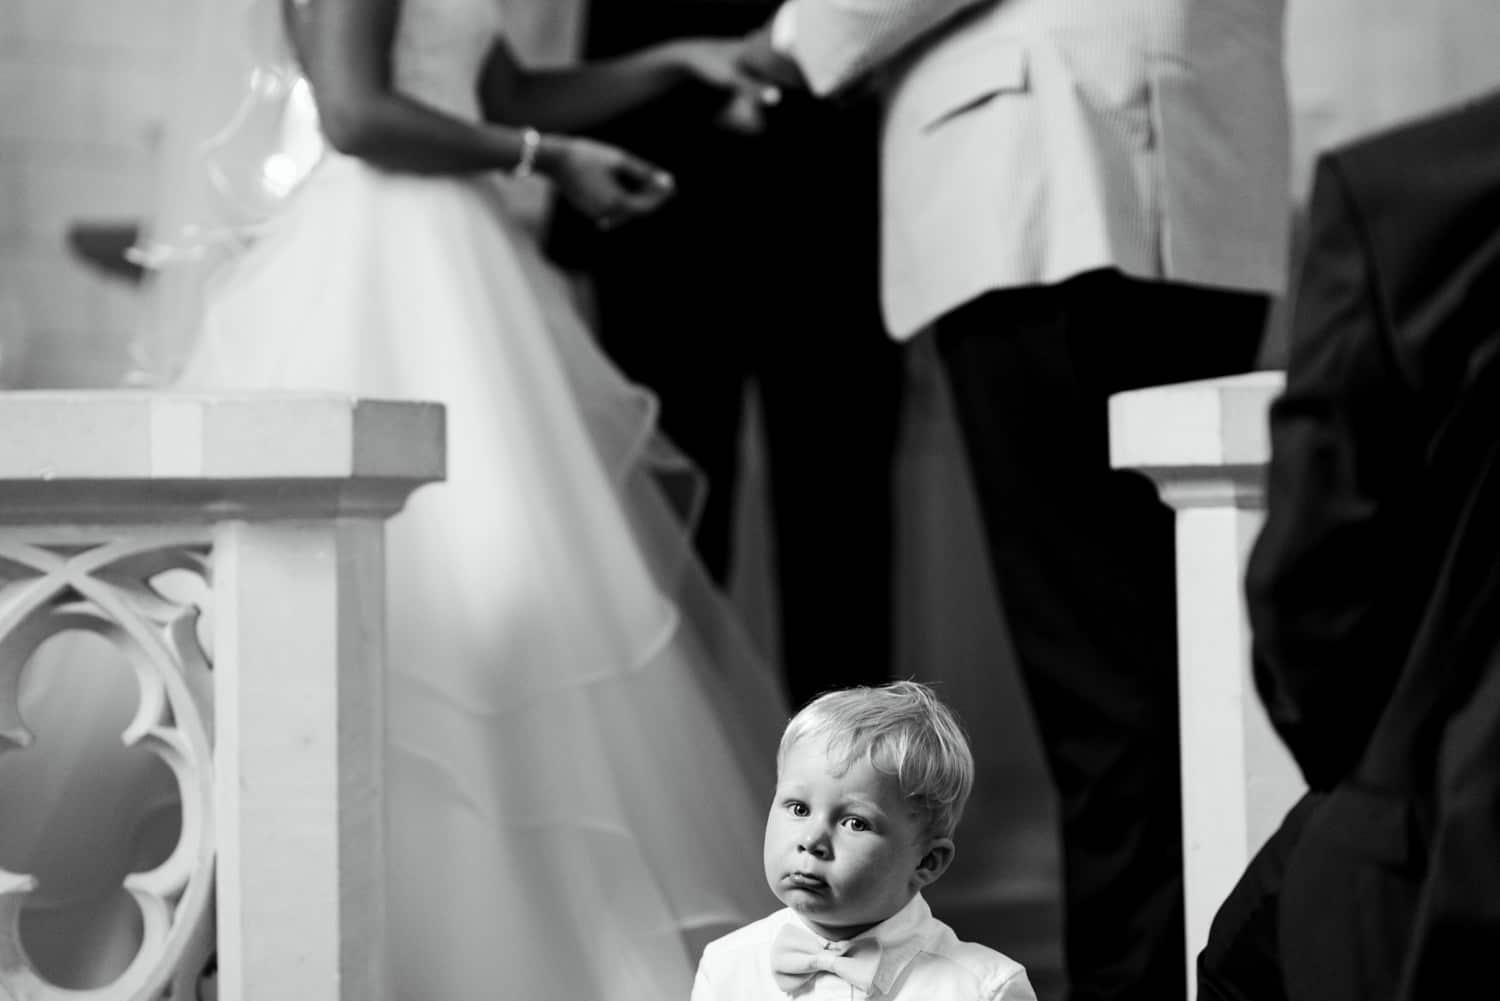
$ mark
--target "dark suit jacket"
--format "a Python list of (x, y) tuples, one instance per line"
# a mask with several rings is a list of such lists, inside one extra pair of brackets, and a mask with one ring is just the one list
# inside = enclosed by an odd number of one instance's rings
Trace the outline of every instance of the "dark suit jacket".
[(1288, 865), (1282, 903), (1281, 954), (1293, 998), (1451, 997), (1443, 983), (1500, 945), (1500, 698), (1500, 217), (1500, 93), (1458, 110), (1394, 130), (1326, 155), (1319, 161), (1309, 215), (1309, 246), (1294, 306), (1286, 391), (1273, 407), (1267, 520), (1251, 556), (1246, 585), (1258, 686), (1271, 716), (1313, 789), (1330, 793), (1307, 822)]

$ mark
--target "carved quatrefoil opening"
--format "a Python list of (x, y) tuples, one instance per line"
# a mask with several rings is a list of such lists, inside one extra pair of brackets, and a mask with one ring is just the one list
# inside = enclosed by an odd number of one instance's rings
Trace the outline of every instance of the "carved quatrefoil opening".
[(19, 926), (21, 943), (38, 974), (55, 985), (75, 989), (104, 986), (122, 975), (141, 946), (141, 914), (122, 882), (132, 872), (149, 871), (163, 863), (180, 837), (180, 801), (173, 773), (158, 757), (139, 745), (125, 746), (121, 738), (140, 703), (140, 690), (129, 661), (116, 645), (92, 631), (70, 630), (53, 635), (36, 650), (24, 669), (18, 700), (21, 714), (34, 738), (26, 749), (0, 757), (0, 799), (23, 806), (18, 815), (0, 827), (0, 867), (31, 874), (37, 885), (23, 900)]
[[(211, 913), (213, 866), (211, 667), (200, 634), (207, 591), (206, 549), (195, 540), (141, 539), (90, 546), (38, 546), (0, 537), (0, 753), (0, 815), (18, 815), (32, 826), (32, 858), (24, 875), (8, 853), (0, 859), (0, 930), (0, 1001), (153, 1001), (164, 996), (191, 999), (191, 977), (212, 945)], [(69, 957), (45, 948), (64, 919), (98, 936)], [(29, 774), (16, 760), (30, 756), (31, 780), (7, 789), (3, 777)], [(114, 878), (115, 892), (99, 893), (98, 884)], [(80, 871), (66, 872), (69, 858)]]

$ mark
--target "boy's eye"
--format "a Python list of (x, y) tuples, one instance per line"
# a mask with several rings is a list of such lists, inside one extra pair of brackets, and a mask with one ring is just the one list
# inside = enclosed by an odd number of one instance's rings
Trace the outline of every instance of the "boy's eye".
[(866, 832), (871, 830), (870, 824), (862, 818), (855, 816), (846, 817), (844, 822), (846, 827), (851, 830), (857, 832)]
[(786, 807), (791, 814), (796, 817), (805, 817), (809, 815), (809, 810), (806, 804), (795, 801), (786, 803)]

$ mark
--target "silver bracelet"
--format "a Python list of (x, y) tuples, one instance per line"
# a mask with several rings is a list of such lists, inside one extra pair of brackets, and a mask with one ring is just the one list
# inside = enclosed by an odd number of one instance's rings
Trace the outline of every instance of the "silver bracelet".
[(535, 172), (536, 163), (542, 140), (542, 135), (538, 130), (532, 127), (524, 127), (521, 132), (521, 150), (519, 159), (510, 174), (516, 178), (522, 178), (530, 176)]

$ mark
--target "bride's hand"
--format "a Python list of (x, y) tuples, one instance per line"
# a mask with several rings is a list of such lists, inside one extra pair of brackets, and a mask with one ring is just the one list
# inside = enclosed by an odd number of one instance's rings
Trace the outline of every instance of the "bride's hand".
[(673, 61), (691, 77), (711, 87), (732, 92), (751, 91), (762, 85), (744, 69), (742, 60), (744, 40), (736, 38), (689, 38), (667, 43)]
[(617, 147), (586, 138), (548, 136), (538, 161), (568, 201), (603, 228), (609, 228), (654, 211), (674, 192), (674, 181), (667, 172)]

